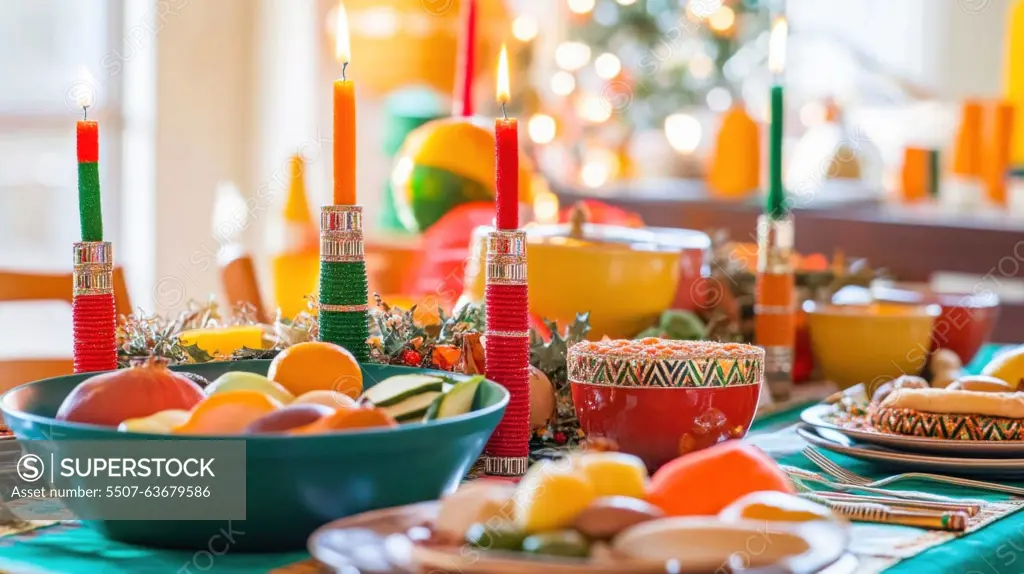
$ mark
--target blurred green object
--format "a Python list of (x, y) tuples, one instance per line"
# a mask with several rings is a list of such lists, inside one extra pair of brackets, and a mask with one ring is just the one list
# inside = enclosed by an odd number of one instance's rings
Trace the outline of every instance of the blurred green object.
[[(93, 374), (89, 373), (47, 379), (20, 386), (3, 395), (1, 405), (5, 422), (23, 445), (46, 440), (57, 456), (61, 456), (63, 441), (47, 441), (55, 436), (65, 440), (158, 440), (184, 443), (212, 439), (246, 441), (246, 520), (231, 522), (231, 529), (242, 533), (231, 547), (232, 552), (301, 550), (314, 529), (332, 520), (370, 510), (433, 500), (453, 491), (476, 461), (503, 414), (509, 395), (499, 384), (485, 380), (476, 393), (472, 411), (464, 415), (436, 421), (406, 424), (391, 429), (373, 429), (299, 436), (259, 435), (231, 436), (161, 435), (117, 432), (117, 428), (67, 422), (53, 418), (60, 404), (75, 386)], [(225, 525), (224, 521), (152, 520), (97, 520), (84, 523), (112, 540), (150, 547), (203, 550)], [(266, 375), (270, 360), (243, 360), (176, 366), (172, 370), (197, 373), (212, 381), (227, 371), (243, 371)], [(466, 381), (470, 376), (416, 368), (362, 363), (363, 379), (366, 388), (395, 375), (435, 374)], [(101, 515), (104, 498), (75, 498), (62, 501), (73, 513)]]
[[(447, 115), (450, 107), (445, 97), (430, 88), (417, 86), (402, 89), (390, 94), (385, 103), (385, 118), (384, 151), (388, 158), (393, 158), (401, 147), (409, 133), (425, 123)], [(379, 221), (381, 228), (387, 231), (407, 232), (396, 214), (392, 185), (389, 179), (385, 186)]]
[(638, 334), (635, 338), (656, 337), (674, 340), (704, 340), (707, 335), (707, 330), (703, 321), (695, 314), (686, 310), (669, 310), (662, 313), (657, 326), (650, 327)]

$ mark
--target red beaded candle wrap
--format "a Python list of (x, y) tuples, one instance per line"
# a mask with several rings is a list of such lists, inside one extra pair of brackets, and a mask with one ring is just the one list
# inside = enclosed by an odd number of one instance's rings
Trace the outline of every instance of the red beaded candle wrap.
[(530, 427), (529, 368), (529, 336), (528, 289), (526, 283), (526, 237), (524, 231), (493, 231), (488, 238), (485, 301), (487, 321), (486, 329), (485, 370), (487, 378), (501, 384), (509, 391), (510, 399), (503, 418), (486, 446), (485, 471), (490, 475), (516, 476), (524, 474), (528, 464)]
[(73, 363), (75, 373), (110, 370), (117, 369), (116, 324), (116, 314), (114, 300), (112, 274), (113, 269), (111, 244), (107, 242), (81, 242), (74, 245), (73, 306)]

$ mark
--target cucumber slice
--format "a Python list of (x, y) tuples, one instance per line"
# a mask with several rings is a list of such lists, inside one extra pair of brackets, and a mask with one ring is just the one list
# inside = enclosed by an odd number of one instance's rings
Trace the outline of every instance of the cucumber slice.
[(426, 412), (426, 420), (443, 419), (465, 414), (471, 411), (477, 390), (484, 379), (481, 375), (454, 384), (449, 391), (437, 397)]
[(444, 381), (440, 377), (425, 375), (397, 375), (384, 380), (364, 391), (363, 398), (376, 406), (385, 407), (398, 404), (411, 397), (424, 393), (442, 391)]
[(399, 403), (382, 408), (399, 422), (408, 422), (414, 420), (422, 419), (430, 406), (435, 400), (443, 395), (438, 391), (419, 393)]

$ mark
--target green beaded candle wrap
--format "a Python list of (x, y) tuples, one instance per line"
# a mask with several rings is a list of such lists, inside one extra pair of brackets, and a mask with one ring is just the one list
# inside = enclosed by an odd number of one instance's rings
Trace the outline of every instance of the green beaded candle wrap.
[(79, 207), (82, 238), (82, 242), (95, 242), (102, 241), (103, 235), (100, 186), (98, 163), (94, 162), (78, 163), (79, 193)]
[[(366, 308), (367, 302), (367, 283), (365, 262), (346, 262), (342, 263), (322, 262), (320, 274), (320, 316), (319, 336), (320, 340), (334, 343), (346, 348), (361, 362), (369, 361), (369, 349), (367, 342), (369, 335), (369, 320)], [(362, 306), (362, 310), (341, 312), (327, 310), (325, 306)]]
[(369, 362), (369, 318), (367, 310), (368, 296), (367, 274), (363, 253), (361, 210), (359, 206), (332, 206), (323, 206), (321, 216), (321, 255), (319, 305), (319, 340), (340, 345), (347, 349), (361, 362)]

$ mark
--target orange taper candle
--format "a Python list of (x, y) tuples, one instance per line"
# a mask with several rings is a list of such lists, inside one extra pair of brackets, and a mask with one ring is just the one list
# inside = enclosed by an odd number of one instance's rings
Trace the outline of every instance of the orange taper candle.
[(334, 187), (333, 200), (335, 205), (356, 205), (356, 124), (354, 83), (344, 76), (350, 60), (350, 48), (347, 18), (343, 3), (339, 3), (337, 9), (336, 32), (336, 57), (342, 64), (342, 77), (334, 82), (333, 110), (334, 114), (333, 134), (334, 138)]
[(1005, 206), (1007, 202), (1006, 191), (1006, 185), (1007, 171), (1010, 166), (1014, 134), (1015, 110), (1014, 103), (1007, 101), (999, 101), (994, 104), (992, 125), (989, 135), (985, 138), (989, 147), (984, 155), (986, 181), (988, 198), (991, 203), (998, 206)]
[(954, 152), (952, 173), (959, 176), (975, 178), (983, 177), (983, 107), (980, 101), (974, 100), (963, 101), (960, 125), (956, 138)]

